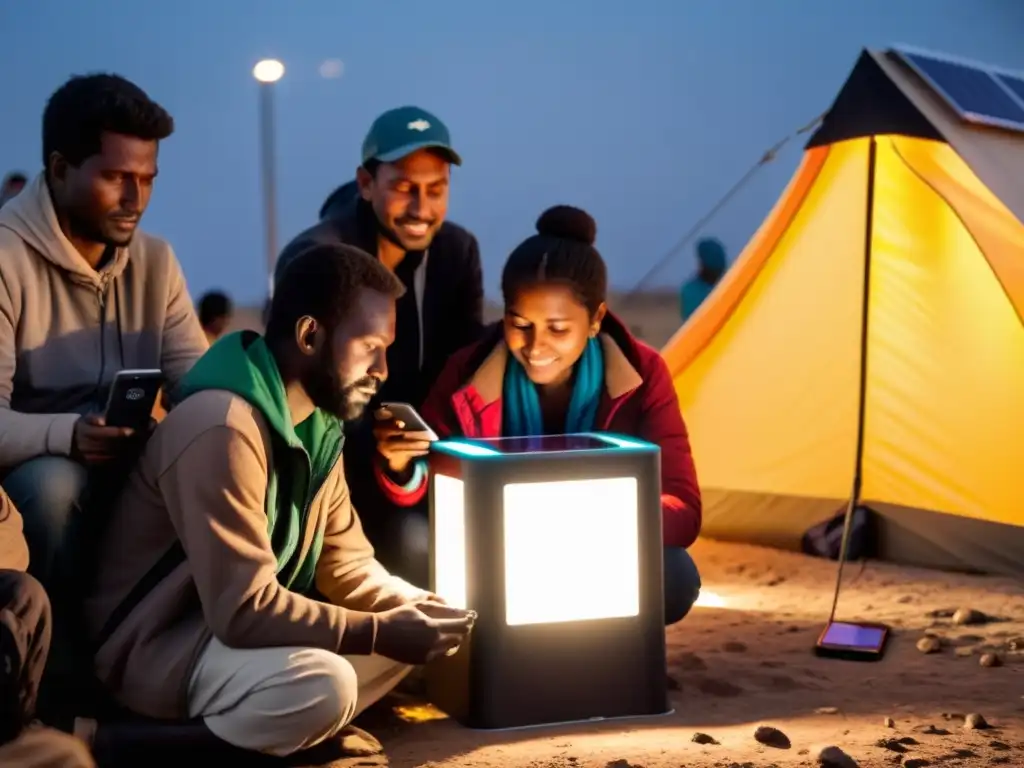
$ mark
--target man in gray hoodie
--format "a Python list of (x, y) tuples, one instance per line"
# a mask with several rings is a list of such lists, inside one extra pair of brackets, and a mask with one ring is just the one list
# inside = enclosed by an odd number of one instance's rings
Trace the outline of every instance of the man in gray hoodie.
[(133, 444), (129, 430), (105, 426), (101, 418), (110, 384), (119, 369), (160, 368), (166, 376), (166, 387), (173, 387), (208, 347), (176, 259), (168, 243), (137, 231), (157, 174), (158, 143), (173, 132), (173, 118), (134, 84), (114, 74), (73, 77), (52, 95), (43, 115), (43, 171), (0, 211), (0, 482), (22, 514), (31, 557), (30, 570), (56, 602), (58, 589), (73, 584), (80, 574), (70, 570), (61, 577), (54, 571), (75, 566), (64, 550), (70, 521), (92, 472), (124, 456)]

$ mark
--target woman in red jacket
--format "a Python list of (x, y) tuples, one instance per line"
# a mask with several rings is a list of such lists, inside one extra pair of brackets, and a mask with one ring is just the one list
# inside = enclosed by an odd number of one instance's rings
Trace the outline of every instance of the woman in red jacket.
[[(422, 415), (441, 437), (457, 436), (480, 438), (604, 431), (636, 436), (661, 447), (666, 624), (682, 620), (700, 594), (699, 572), (686, 550), (701, 531), (701, 499), (687, 434), (667, 366), (657, 351), (634, 338), (606, 308), (607, 275), (603, 259), (593, 245), (597, 226), (586, 212), (565, 205), (546, 210), (537, 223), (537, 232), (512, 252), (501, 275), (506, 316), (481, 342), (459, 351), (449, 361), (422, 407)], [(382, 489), (398, 505), (409, 506), (421, 500), (427, 488), (424, 435), (400, 432), (394, 424), (380, 423), (377, 431), (380, 456), (376, 471)], [(423, 543), (409, 549), (424, 553)]]

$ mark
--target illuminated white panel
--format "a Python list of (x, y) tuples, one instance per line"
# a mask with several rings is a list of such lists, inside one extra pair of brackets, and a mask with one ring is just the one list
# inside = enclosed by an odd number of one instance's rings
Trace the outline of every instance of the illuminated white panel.
[(438, 474), (434, 478), (434, 510), (435, 521), (434, 560), (435, 592), (452, 605), (461, 608), (467, 608), (466, 575), (465, 511), (464, 484), (462, 480)]
[(504, 487), (504, 522), (506, 602), (506, 621), (509, 626), (635, 616), (639, 614), (638, 498), (635, 477), (509, 484)]

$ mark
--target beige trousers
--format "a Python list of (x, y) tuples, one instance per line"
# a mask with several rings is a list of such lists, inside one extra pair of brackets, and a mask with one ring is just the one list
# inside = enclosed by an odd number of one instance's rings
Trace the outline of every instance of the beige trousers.
[(51, 728), (28, 727), (16, 739), (0, 746), (0, 765), (21, 768), (97, 768), (86, 744), (78, 738)]
[(214, 735), (237, 747), (278, 756), (285, 756), (313, 746), (335, 735), (357, 715), (391, 691), (412, 668), (380, 656), (343, 656), (321, 649), (293, 647), (246, 649), (227, 648), (214, 637), (203, 651), (190, 680), (189, 693), (189, 716), (202, 718)]

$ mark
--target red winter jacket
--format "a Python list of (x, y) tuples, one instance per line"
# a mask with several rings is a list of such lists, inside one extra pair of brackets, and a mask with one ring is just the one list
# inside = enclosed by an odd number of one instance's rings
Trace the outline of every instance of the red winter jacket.
[[(602, 325), (601, 335), (605, 364), (605, 393), (599, 404), (595, 429), (634, 436), (661, 447), (663, 529), (664, 546), (687, 547), (699, 536), (702, 517), (701, 497), (687, 433), (667, 365), (656, 350), (633, 337), (617, 319), (608, 314)], [(483, 341), (460, 350), (448, 361), (420, 410), (423, 417), (441, 437), (495, 438), (501, 436), (503, 378), (508, 354), (499, 326), (486, 335)], [(410, 506), (420, 501), (428, 489), (426, 480), (414, 489), (406, 489), (394, 482), (379, 461), (376, 467), (377, 479), (386, 496), (399, 506)]]

